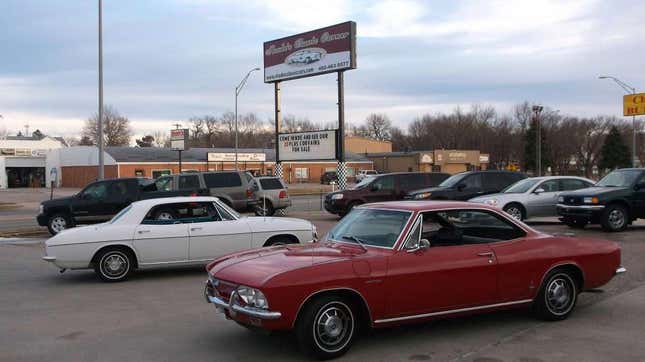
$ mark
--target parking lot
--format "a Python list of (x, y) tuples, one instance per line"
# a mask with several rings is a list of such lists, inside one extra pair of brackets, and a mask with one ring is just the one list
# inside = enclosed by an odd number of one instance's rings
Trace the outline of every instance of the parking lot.
[[(203, 268), (156, 269), (137, 272), (128, 282), (112, 284), (101, 283), (91, 271), (73, 271), (62, 274), (41, 260), (43, 239), (13, 238), (0, 241), (0, 357), (2, 361), (64, 360), (69, 361), (159, 360), (224, 361), (257, 360), (291, 361), (303, 359), (291, 334), (265, 335), (249, 331), (229, 321), (203, 300), (202, 291), (205, 274)], [(625, 361), (642, 360), (645, 350), (641, 337), (645, 318), (642, 312), (642, 302), (645, 298), (645, 267), (642, 262), (645, 255), (645, 224), (640, 223), (624, 232), (608, 234), (593, 226), (575, 233), (581, 235), (613, 239), (620, 243), (627, 273), (614, 279), (600, 291), (581, 294), (577, 309), (570, 319), (555, 324), (538, 321), (525, 311), (503, 312), (368, 332), (360, 338), (347, 355), (339, 359), (348, 361), (451, 360), (497, 361)], [(323, 234), (338, 220), (335, 216), (317, 212), (292, 212), (291, 216), (309, 217)], [(571, 232), (568, 228), (556, 223), (539, 223), (532, 225), (539, 230), (552, 233)]]

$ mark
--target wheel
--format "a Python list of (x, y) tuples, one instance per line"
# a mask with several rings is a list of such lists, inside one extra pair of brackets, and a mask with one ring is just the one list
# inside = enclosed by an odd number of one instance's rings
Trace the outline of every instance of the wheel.
[(626, 208), (622, 205), (614, 204), (606, 207), (602, 215), (601, 223), (602, 227), (605, 231), (615, 232), (624, 230), (627, 226), (629, 218), (629, 214)]
[(170, 209), (162, 209), (156, 212), (155, 219), (158, 220), (173, 220), (177, 218), (177, 217), (174, 211)]
[(576, 219), (564, 219), (563, 221), (568, 227), (578, 229), (582, 229), (588, 224), (588, 220)]
[(95, 272), (99, 277), (102, 280), (106, 282), (117, 282), (126, 280), (132, 270), (134, 263), (134, 258), (132, 254), (122, 249), (113, 248), (103, 250), (97, 255), (94, 267)]
[(282, 245), (291, 244), (293, 243), (292, 239), (286, 236), (278, 236), (273, 238), (272, 237), (271, 241), (266, 244), (266, 246), (275, 246)]
[(577, 301), (578, 289), (576, 284), (570, 273), (565, 271), (556, 269), (548, 274), (534, 302), (534, 309), (538, 317), (545, 320), (553, 321), (566, 319), (571, 313)]
[(64, 230), (72, 226), (71, 220), (68, 215), (63, 213), (58, 213), (60, 214), (56, 214), (49, 218), (47, 227), (49, 231), (53, 236)]
[(266, 199), (262, 199), (264, 200), (259, 201), (255, 208), (255, 214), (259, 216), (269, 216), (274, 215), (275, 211), (272, 205), (271, 201), (270, 201)]
[(298, 318), (296, 325), (296, 332), (299, 345), (303, 352), (320, 359), (328, 359), (340, 356), (347, 352), (356, 333), (358, 319), (350, 302), (344, 298), (333, 295), (326, 295), (318, 298), (307, 305)]
[(522, 221), (526, 218), (526, 213), (524, 207), (521, 205), (516, 203), (512, 203), (505, 206), (504, 205), (503, 211), (504, 211), (512, 217), (517, 220)]

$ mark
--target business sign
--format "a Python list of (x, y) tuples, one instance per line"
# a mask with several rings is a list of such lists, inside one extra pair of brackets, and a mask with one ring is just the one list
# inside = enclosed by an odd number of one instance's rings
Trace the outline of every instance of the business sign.
[(293, 133), (280, 134), (278, 147), (279, 155), (279, 161), (323, 160), (329, 160), (336, 159), (336, 130), (327, 130), (325, 131), (320, 131)]
[[(235, 162), (235, 153), (222, 153), (211, 152), (207, 153), (208, 162)], [(266, 161), (266, 153), (238, 153), (238, 162), (262, 162)]]
[(188, 144), (188, 140), (189, 130), (187, 129), (171, 129), (171, 134), (170, 141), (172, 150), (182, 151), (187, 149)]
[(271, 41), (265, 42), (263, 50), (264, 58), (264, 82), (269, 83), (284, 80), (306, 77), (344, 70), (356, 68), (356, 23), (351, 21)]
[(645, 115), (645, 93), (640, 93), (636, 94), (631, 94), (623, 96), (623, 104), (624, 116), (628, 116)]

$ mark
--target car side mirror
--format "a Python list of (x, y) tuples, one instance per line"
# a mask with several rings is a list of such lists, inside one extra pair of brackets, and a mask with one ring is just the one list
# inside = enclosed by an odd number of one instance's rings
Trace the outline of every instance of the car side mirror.
[(426, 239), (420, 239), (419, 243), (416, 245), (406, 250), (409, 253), (414, 253), (419, 251), (426, 250), (430, 248), (430, 242)]
[(539, 194), (544, 192), (546, 191), (542, 188), (538, 188), (534, 190), (535, 195), (536, 194)]
[(91, 194), (85, 193), (84, 194), (80, 194), (80, 198), (83, 200), (90, 200), (91, 198)]
[(457, 187), (457, 191), (463, 191), (466, 187), (466, 185), (464, 184), (458, 184)]

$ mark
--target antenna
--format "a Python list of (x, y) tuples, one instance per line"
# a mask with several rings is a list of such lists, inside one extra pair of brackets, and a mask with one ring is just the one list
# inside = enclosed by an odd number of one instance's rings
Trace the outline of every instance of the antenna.
[(183, 126), (181, 125), (182, 124), (176, 123), (172, 125), (176, 127), (176, 129), (179, 129)]

